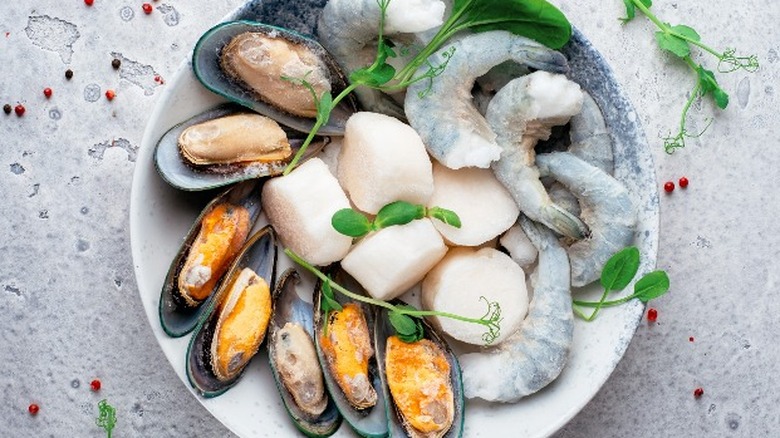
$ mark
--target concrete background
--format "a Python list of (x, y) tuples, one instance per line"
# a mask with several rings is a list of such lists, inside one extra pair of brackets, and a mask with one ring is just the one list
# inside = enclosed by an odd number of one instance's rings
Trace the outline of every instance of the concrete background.
[[(140, 1), (96, 0), (90, 8), (80, 1), (33, 0), (2, 3), (0, 17), (0, 105), (22, 103), (27, 109), (23, 117), (0, 115), (0, 313), (0, 436), (103, 436), (94, 423), (97, 401), (104, 398), (117, 408), (118, 422), (113, 436), (227, 436), (231, 434), (190, 395), (168, 365), (148, 327), (136, 289), (129, 246), (128, 215), (130, 187), (136, 153), (149, 113), (166, 80), (188, 53), (199, 35), (243, 0), (215, 0), (208, 2), (158, 1), (152, 14), (143, 14)], [(732, 100), (727, 111), (715, 111), (707, 100), (691, 109), (691, 128), (703, 127), (708, 117), (714, 120), (707, 132), (673, 155), (665, 155), (659, 137), (674, 129), (694, 79), (684, 66), (658, 51), (652, 38), (653, 26), (643, 18), (623, 27), (617, 19), (625, 14), (622, 1), (555, 2), (606, 57), (636, 107), (653, 149), (660, 184), (687, 175), (691, 186), (661, 197), (661, 240), (658, 265), (672, 277), (672, 293), (652, 303), (659, 315), (656, 324), (642, 323), (618, 369), (591, 403), (556, 436), (560, 437), (621, 436), (772, 436), (780, 433), (779, 353), (775, 346), (780, 305), (773, 295), (777, 287), (780, 238), (775, 228), (780, 206), (774, 187), (780, 168), (777, 104), (780, 2), (696, 0), (685, 2), (656, 0), (653, 10), (665, 20), (695, 26), (705, 42), (720, 50), (731, 47), (760, 57), (761, 69), (756, 73), (737, 72), (717, 76)], [(41, 410), (35, 418), (27, 414), (27, 405), (37, 402)], [(93, 377), (102, 381), (98, 394), (88, 388)], [(119, 72), (110, 67), (113, 56), (123, 60)], [(111, 103), (102, 94), (110, 88), (118, 95)], [(693, 398), (694, 388), (703, 387), (705, 396)], [(41, 92), (47, 86), (54, 90), (48, 101)], [(68, 67), (75, 73), (69, 82), (63, 75)], [(701, 57), (713, 69), (713, 58)]]

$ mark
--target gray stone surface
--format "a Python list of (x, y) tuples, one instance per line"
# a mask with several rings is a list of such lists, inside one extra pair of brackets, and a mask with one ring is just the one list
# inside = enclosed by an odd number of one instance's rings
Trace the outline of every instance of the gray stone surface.
[[(188, 392), (167, 363), (149, 329), (136, 288), (129, 245), (128, 208), (134, 160), (149, 113), (163, 86), (200, 34), (242, 0), (202, 2), (159, 1), (151, 15), (143, 14), (139, 2), (96, 0), (91, 8), (78, 1), (35, 0), (2, 3), (0, 18), (0, 102), (26, 106), (24, 117), (0, 113), (0, 194), (3, 204), (0, 237), (0, 436), (102, 436), (94, 421), (97, 401), (105, 397), (119, 410), (115, 436), (226, 436), (230, 434)], [(780, 166), (777, 102), (780, 3), (752, 0), (736, 3), (723, 0), (679, 2), (656, 0), (654, 10), (667, 21), (694, 25), (705, 41), (718, 48), (734, 47), (761, 57), (762, 69), (753, 75), (741, 71), (719, 77), (732, 99), (728, 111), (714, 112), (708, 102), (693, 106), (690, 126), (702, 128), (709, 116), (715, 120), (703, 137), (690, 139), (686, 149), (666, 156), (658, 138), (677, 126), (680, 109), (694, 82), (689, 70), (654, 48), (651, 24), (642, 19), (623, 27), (616, 18), (623, 15), (622, 1), (589, 1), (557, 3), (603, 54), (634, 103), (654, 150), (660, 183), (687, 175), (691, 186), (661, 197), (661, 240), (658, 265), (672, 277), (672, 293), (651, 304), (660, 312), (656, 324), (642, 323), (617, 371), (590, 404), (556, 435), (567, 438), (597, 436), (773, 436), (780, 432), (778, 353), (775, 343), (780, 305), (776, 298), (780, 236), (774, 229), (780, 206), (774, 187)], [(27, 406), (34, 402), (42, 408), (36, 417), (26, 414)], [(98, 394), (88, 388), (94, 377), (104, 385)], [(110, 103), (102, 93), (112, 88), (118, 96)], [(118, 72), (111, 67), (113, 56), (123, 60)], [(703, 386), (705, 395), (695, 400), (692, 390)], [(55, 94), (48, 101), (41, 92), (50, 86)], [(67, 67), (75, 71), (72, 81), (63, 76)]]

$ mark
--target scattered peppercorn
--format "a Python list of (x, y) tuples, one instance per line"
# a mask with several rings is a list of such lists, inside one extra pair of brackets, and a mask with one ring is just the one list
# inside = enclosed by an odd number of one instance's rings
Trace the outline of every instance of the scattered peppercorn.
[(653, 322), (654, 322), (658, 319), (657, 318), (658, 313), (656, 309), (652, 308), (650, 308), (647, 313), (647, 317), (648, 321)]
[(681, 188), (685, 188), (688, 186), (689, 182), (687, 178), (683, 176), (684, 177), (679, 178), (679, 182), (678, 180), (679, 185)]
[(115, 58), (114, 58), (111, 63), (112, 67), (115, 69), (119, 69), (121, 65), (121, 61), (119, 59)]
[(88, 6), (92, 6), (94, 2), (94, 0), (84, 0), (84, 3)]
[(67, 69), (65, 72), (65, 77), (68, 81), (69, 80), (73, 77), (73, 71), (71, 69)]
[(673, 182), (669, 181), (664, 184), (664, 189), (667, 193), (671, 193), (675, 188), (675, 186)]
[(105, 97), (110, 101), (111, 101), (115, 98), (116, 94), (113, 90), (110, 89), (105, 92)]
[(699, 387), (694, 390), (694, 397), (696, 398), (700, 398), (702, 395), (703, 397), (704, 392), (703, 388)]
[(51, 88), (48, 87), (44, 89), (43, 92), (44, 95), (47, 99), (51, 97), (53, 92)]
[(10, 104), (6, 104), (3, 106), (3, 110), (7, 115), (11, 113), (12, 109), (12, 107)]
[(25, 108), (22, 104), (19, 104), (14, 107), (14, 110), (17, 116), (20, 117), (24, 114), (26, 109)]
[(34, 403), (33, 403), (28, 406), (28, 411), (32, 416), (37, 415), (40, 409), (38, 405)]
[(101, 382), (99, 379), (95, 379), (90, 382), (90, 384), (91, 390), (96, 392), (100, 390), (101, 388)]
[(153, 9), (152, 5), (148, 3), (143, 3), (142, 8), (143, 12), (148, 15), (152, 13)]

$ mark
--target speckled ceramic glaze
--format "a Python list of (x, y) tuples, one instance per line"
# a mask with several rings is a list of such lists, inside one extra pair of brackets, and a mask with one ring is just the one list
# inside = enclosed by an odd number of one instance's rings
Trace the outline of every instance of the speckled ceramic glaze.
[[(168, 266), (189, 226), (206, 200), (207, 196), (186, 194), (168, 187), (155, 172), (152, 157), (155, 143), (170, 127), (219, 103), (219, 99), (202, 88), (193, 77), (190, 64), (186, 61), (160, 99), (147, 127), (139, 154), (134, 178), (131, 205), (131, 229), (133, 256), (139, 290), (152, 328), (163, 350), (180, 377), (186, 382), (184, 362), (187, 338), (173, 339), (165, 336), (157, 318), (159, 291)], [(547, 436), (565, 424), (593, 397), (611, 373), (624, 353), (642, 316), (644, 307), (639, 301), (634, 301), (622, 307), (607, 309), (592, 323), (576, 322), (573, 348), (568, 365), (556, 381), (540, 392), (513, 405), (491, 404), (470, 401), (467, 405), (465, 436), (521, 436), (526, 438)], [(591, 93), (602, 109), (614, 141), (615, 177), (624, 183), (635, 197), (639, 218), (635, 244), (639, 247), (642, 255), (641, 274), (654, 269), (658, 242), (658, 197), (652, 157), (635, 112), (616, 82), (608, 66), (583, 35), (575, 31), (574, 37), (564, 51), (571, 64), (571, 77)], [(241, 437), (250, 437), (295, 435), (295, 430), (277, 396), (264, 353), (250, 364), (241, 383), (222, 396), (214, 399), (199, 399), (212, 414)], [(303, 33), (314, 34), (317, 14), (325, 0), (250, 1), (228, 18), (255, 20), (290, 28)], [(351, 430), (343, 426), (336, 436), (352, 436)], [(577, 293), (595, 297), (598, 291), (586, 290)]]

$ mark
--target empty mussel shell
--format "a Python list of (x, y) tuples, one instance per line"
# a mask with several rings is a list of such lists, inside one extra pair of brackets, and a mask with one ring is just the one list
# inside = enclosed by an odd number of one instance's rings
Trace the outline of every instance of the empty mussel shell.
[[(159, 175), (170, 185), (178, 189), (188, 191), (200, 191), (221, 187), (242, 181), (281, 174), (293, 155), (298, 151), (305, 138), (304, 134), (281, 125), (276, 126), (268, 120), (258, 121), (245, 108), (232, 104), (225, 104), (199, 114), (172, 128), (161, 137), (155, 149), (154, 162)], [(272, 143), (260, 157), (251, 151), (251, 141), (267, 126)], [(330, 138), (317, 136), (309, 146), (302, 159), (305, 160), (317, 154), (328, 142)], [(247, 123), (246, 118), (232, 119), (235, 115), (248, 116), (252, 122)], [(207, 152), (208, 146), (213, 146), (218, 150)], [(225, 152), (231, 145), (235, 148), (232, 152)], [(278, 128), (287, 136), (284, 141)]]
[[(451, 438), (463, 436), (464, 397), (460, 367), (456, 357), (444, 340), (425, 320), (421, 320), (424, 332), (423, 339), (408, 345), (396, 337), (386, 309), (380, 308), (376, 312), (375, 339), (377, 351), (377, 360), (383, 385), (382, 389), (387, 400), (388, 426), (390, 430), (390, 436), (421, 438)], [(396, 299), (392, 304), (402, 306), (406, 304)], [(406, 409), (398, 406), (406, 405)]]
[(256, 180), (241, 183), (225, 191), (210, 202), (202, 211), (185, 237), (182, 245), (172, 261), (162, 287), (158, 311), (161, 325), (167, 335), (179, 338), (193, 330), (219, 286), (223, 275), (234, 261), (247, 238), (262, 209), (260, 196), (263, 182)]
[[(317, 112), (312, 92), (299, 81), (306, 80), (319, 100), (325, 90), (335, 96), (348, 86), (345, 76), (331, 56), (316, 40), (287, 29), (249, 21), (234, 21), (220, 24), (206, 32), (196, 44), (193, 54), (193, 70), (198, 80), (209, 90), (232, 101), (276, 120), (282, 124), (306, 133), (312, 129)], [(331, 113), (328, 122), (319, 129), (321, 135), (343, 135), (346, 121), (358, 108), (353, 96), (347, 96)]]
[(200, 320), (190, 341), (187, 352), (186, 365), (187, 376), (192, 387), (204, 397), (215, 397), (225, 392), (237, 382), (246, 366), (258, 350), (265, 336), (272, 309), (271, 288), (274, 283), (277, 252), (274, 233), (270, 226), (266, 226), (253, 235), (247, 242), (236, 260), (229, 270), (210, 304), (206, 315)]
[(268, 348), (269, 360), (277, 388), (287, 411), (297, 428), (308, 436), (315, 437), (324, 437), (333, 434), (340, 426), (342, 418), (327, 390), (323, 381), (323, 374), (315, 350), (313, 339), (313, 313), (312, 304), (301, 299), (295, 291), (300, 279), (294, 269), (289, 269), (281, 277), (274, 293), (274, 310), (269, 327)]
[[(388, 429), (384, 395), (377, 365), (374, 345), (374, 311), (368, 306), (353, 300), (339, 293), (334, 293), (334, 298), (342, 307), (342, 311), (333, 311), (325, 315), (323, 304), (323, 282), (318, 282), (313, 299), (315, 307), (314, 322), (317, 351), (328, 388), (340, 412), (349, 425), (361, 436), (375, 438), (387, 436)], [(366, 294), (362, 287), (341, 269), (334, 273), (333, 280), (354, 293)]]

